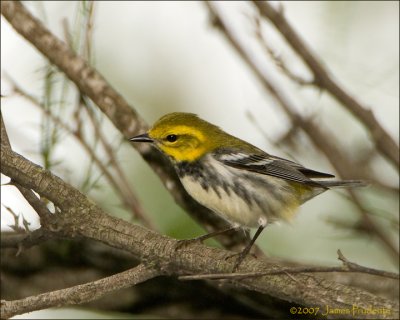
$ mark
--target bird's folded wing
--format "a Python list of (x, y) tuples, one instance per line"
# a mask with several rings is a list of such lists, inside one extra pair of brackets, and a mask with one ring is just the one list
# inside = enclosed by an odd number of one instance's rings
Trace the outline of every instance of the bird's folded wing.
[(329, 178), (334, 177), (333, 175), (312, 170), (304, 167), (292, 161), (266, 154), (249, 154), (241, 152), (235, 152), (233, 151), (228, 153), (216, 153), (214, 156), (217, 160), (227, 165), (238, 169), (250, 171), (283, 179), (308, 185), (321, 186), (320, 184), (311, 180), (311, 178)]

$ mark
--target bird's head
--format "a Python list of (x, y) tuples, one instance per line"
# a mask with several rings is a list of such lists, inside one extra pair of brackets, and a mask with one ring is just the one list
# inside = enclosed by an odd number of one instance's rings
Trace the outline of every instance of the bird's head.
[(201, 119), (197, 115), (190, 113), (185, 113), (178, 112), (168, 114), (159, 119), (147, 133), (129, 139), (135, 142), (146, 142), (153, 143), (157, 148), (177, 162), (192, 162), (197, 160), (206, 154), (221, 146), (224, 146), (235, 138), (227, 134), (216, 126)]

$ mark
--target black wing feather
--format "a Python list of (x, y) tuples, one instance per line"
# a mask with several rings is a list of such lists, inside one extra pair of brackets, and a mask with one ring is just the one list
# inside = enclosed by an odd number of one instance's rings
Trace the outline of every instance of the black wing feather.
[(335, 177), (334, 175), (317, 171), (307, 168), (293, 161), (278, 157), (274, 156), (269, 156), (269, 157), (285, 162), (292, 167), (298, 170), (306, 176), (306, 177), (311, 178), (331, 178)]
[(250, 171), (283, 179), (313, 186), (324, 187), (320, 184), (310, 179), (311, 178), (331, 178), (333, 175), (316, 171), (306, 168), (295, 162), (266, 154), (253, 154), (249, 155), (241, 152), (234, 152), (228, 153), (224, 152), (215, 154), (215, 158), (226, 165), (239, 169)]

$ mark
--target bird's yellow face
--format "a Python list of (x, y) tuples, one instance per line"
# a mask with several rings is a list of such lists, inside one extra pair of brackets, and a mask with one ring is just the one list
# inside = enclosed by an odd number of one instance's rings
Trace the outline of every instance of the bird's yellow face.
[(177, 162), (184, 162), (182, 161), (192, 162), (198, 160), (205, 154), (215, 149), (221, 142), (220, 136), (222, 131), (217, 127), (197, 117), (196, 115), (188, 113), (172, 113), (166, 115), (157, 121), (149, 131), (145, 134), (132, 138), (131, 141), (146, 142), (152, 142), (157, 148)]
[(172, 125), (155, 126), (149, 130), (148, 135), (159, 149), (174, 160), (178, 162), (186, 161), (191, 162), (201, 158), (209, 149), (206, 137), (204, 135), (199, 129), (184, 125)]

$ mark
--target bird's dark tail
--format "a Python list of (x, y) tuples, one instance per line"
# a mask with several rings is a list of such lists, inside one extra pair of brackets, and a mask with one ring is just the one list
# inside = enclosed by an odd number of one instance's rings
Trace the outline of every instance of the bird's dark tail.
[(349, 188), (360, 187), (364, 187), (368, 186), (368, 183), (366, 181), (360, 180), (333, 180), (329, 181), (323, 180), (312, 180), (323, 186), (328, 188), (337, 187)]

